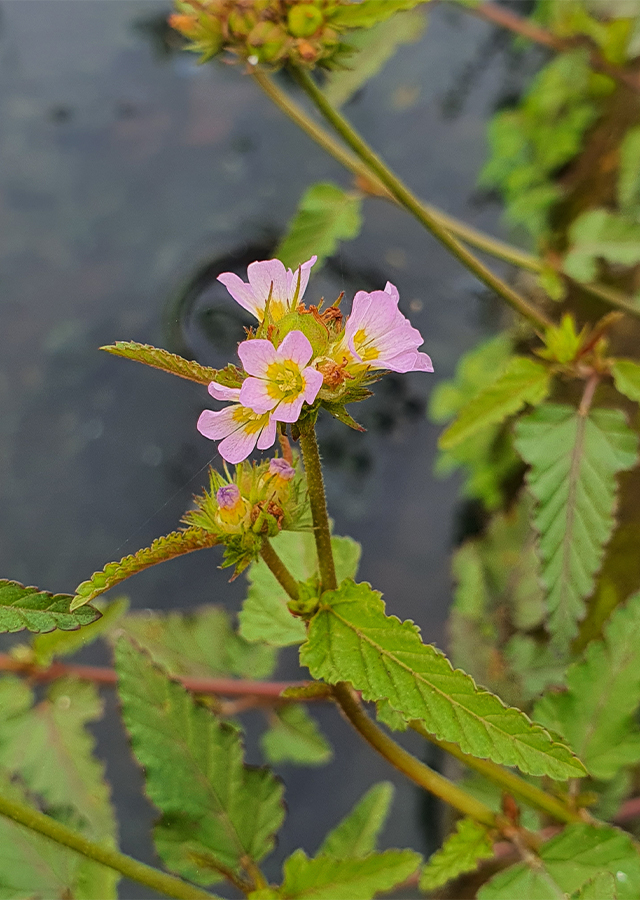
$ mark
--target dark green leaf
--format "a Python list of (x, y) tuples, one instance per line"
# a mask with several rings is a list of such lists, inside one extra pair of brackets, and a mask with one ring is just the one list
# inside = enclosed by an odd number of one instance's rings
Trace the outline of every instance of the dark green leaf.
[(239, 387), (243, 379), (241, 371), (234, 366), (230, 365), (220, 371), (200, 364), (192, 360), (187, 360), (177, 355), (163, 349), (128, 341), (117, 341), (112, 345), (102, 346), (101, 349), (113, 355), (133, 360), (192, 381), (207, 385), (214, 380), (221, 384), (231, 387)]
[(614, 526), (613, 514), (616, 500), (616, 474), (634, 466), (637, 460), (638, 437), (628, 428), (623, 412), (613, 409), (596, 409), (583, 416), (572, 407), (548, 404), (521, 419), (516, 426), (516, 448), (530, 467), (527, 478), (530, 489), (538, 502), (534, 524), (540, 535), (539, 549), (543, 565), (542, 578), (548, 590), (549, 627), (555, 647), (565, 648), (574, 636), (585, 611), (584, 599), (593, 591), (595, 577)]
[(333, 755), (332, 748), (320, 731), (316, 722), (301, 704), (288, 704), (273, 712), (269, 730), (261, 736), (261, 745), (267, 759), (274, 764), (286, 762), (303, 765), (323, 765), (330, 761)]
[(52, 632), (37, 635), (33, 640), (32, 645), (35, 662), (40, 666), (49, 666), (54, 658), (71, 655), (88, 645), (111, 629), (127, 611), (129, 604), (127, 597), (121, 597), (107, 604), (99, 600), (95, 606), (101, 614), (100, 618), (79, 630), (70, 632), (57, 630)]
[(417, 868), (421, 860), (420, 855), (408, 850), (392, 850), (355, 859), (338, 859), (328, 856), (320, 856), (310, 860), (302, 850), (298, 850), (284, 862), (284, 880), (279, 893), (281, 898), (308, 898), (314, 900), (370, 900), (378, 891), (387, 891), (406, 880)]
[(0, 579), (0, 632), (17, 632), (27, 629), (32, 632), (49, 632), (57, 628), (66, 631), (74, 630), (97, 620), (100, 616), (99, 611), (90, 606), (73, 612), (72, 596), (64, 594), (52, 594), (33, 587), (25, 587), (18, 582)]
[(288, 232), (274, 253), (286, 266), (295, 269), (313, 255), (317, 255), (320, 266), (325, 258), (335, 253), (340, 241), (353, 239), (359, 234), (362, 224), (361, 212), (362, 198), (359, 194), (347, 192), (329, 183), (319, 183), (310, 187), (301, 198), (298, 210), (290, 224)]
[(474, 871), (481, 860), (493, 858), (493, 842), (486, 827), (469, 818), (458, 820), (455, 830), (445, 841), (442, 847), (430, 857), (422, 872), (419, 886), (422, 891), (428, 891), (440, 887), (459, 875)]
[[(237, 728), (220, 722), (179, 684), (171, 680), (154, 664), (146, 653), (135, 649), (127, 640), (121, 640), (115, 649), (123, 716), (136, 757), (145, 770), (147, 795), (163, 814), (155, 834), (157, 849), (168, 866), (184, 876), (206, 884), (219, 880), (214, 867), (218, 864), (239, 873), (246, 858), (258, 861), (273, 848), (275, 834), (283, 820), (282, 787), (269, 771), (244, 766), (241, 735)], [(198, 860), (211, 859), (211, 869), (208, 874)]]
[(394, 786), (389, 782), (382, 782), (371, 787), (353, 809), (334, 829), (327, 834), (317, 854), (331, 856), (335, 858), (364, 857), (376, 850), (377, 838), (385, 823), (394, 794)]
[(636, 126), (627, 132), (620, 146), (620, 159), (617, 188), (618, 200), (622, 212), (636, 219), (640, 218), (640, 127)]
[(308, 666), (313, 676), (334, 683), (347, 680), (368, 700), (388, 699), (391, 705), (408, 718), (421, 720), (427, 729), (441, 739), (457, 743), (466, 752), (507, 765), (514, 765), (531, 774), (546, 774), (559, 780), (584, 774), (582, 765), (565, 746), (554, 741), (542, 727), (530, 721), (520, 710), (505, 707), (496, 696), (478, 687), (466, 673), (453, 669), (448, 659), (434, 647), (422, 643), (418, 627), (413, 623), (386, 616), (380, 595), (368, 585), (345, 580), (338, 591), (324, 592), (319, 610), (311, 621), (307, 640), (300, 652), (301, 664)]

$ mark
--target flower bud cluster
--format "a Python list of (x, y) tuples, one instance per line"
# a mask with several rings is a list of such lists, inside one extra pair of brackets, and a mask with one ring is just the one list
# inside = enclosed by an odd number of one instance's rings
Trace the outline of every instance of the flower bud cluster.
[(207, 439), (220, 440), (219, 451), (226, 461), (237, 464), (247, 458), (256, 446), (261, 451), (274, 445), (278, 426), (281, 431), (307, 417), (315, 417), (321, 404), (338, 417), (350, 420), (344, 409), (345, 404), (366, 398), (370, 394), (366, 387), (378, 378), (377, 371), (433, 371), (430, 357), (418, 350), (424, 339), (398, 309), (399, 295), (394, 285), (388, 282), (383, 291), (359, 292), (354, 297), (351, 313), (345, 320), (339, 308), (341, 297), (324, 311), (315, 306), (306, 307), (301, 301), (316, 259), (315, 255), (293, 272), (278, 260), (256, 261), (248, 266), (248, 284), (234, 273), (223, 273), (218, 278), (237, 302), (254, 315), (259, 324), (238, 347), (238, 354), (243, 367), (238, 388), (212, 381), (207, 389), (213, 398), (232, 403), (220, 411), (205, 410), (199, 417), (197, 428)]
[(331, 66), (339, 56), (350, 52), (350, 48), (341, 42), (340, 33), (345, 30), (339, 20), (340, 8), (348, 4), (346, 0), (176, 0), (176, 12), (170, 18), (170, 24), (190, 41), (188, 49), (201, 54), (202, 61), (208, 60), (223, 50), (229, 51), (241, 60), (253, 65), (262, 64), (279, 67), (287, 62), (310, 68), (316, 65)]
[(281, 530), (294, 530), (305, 526), (308, 513), (304, 479), (295, 460), (290, 463), (279, 456), (258, 464), (245, 462), (236, 466), (232, 475), (225, 466), (225, 476), (211, 469), (209, 490), (194, 500), (196, 508), (186, 513), (183, 520), (188, 526), (197, 526), (213, 533), (226, 545), (224, 566), (235, 565), (237, 574), (257, 556), (263, 537), (274, 537)]

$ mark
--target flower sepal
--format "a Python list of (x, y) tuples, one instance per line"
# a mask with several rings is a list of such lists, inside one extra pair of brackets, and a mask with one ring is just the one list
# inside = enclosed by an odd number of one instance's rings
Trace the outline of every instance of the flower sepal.
[(294, 331), (301, 331), (310, 342), (313, 352), (314, 359), (325, 354), (329, 343), (329, 333), (323, 322), (309, 311), (290, 311), (269, 331), (269, 337), (277, 348), (289, 332)]

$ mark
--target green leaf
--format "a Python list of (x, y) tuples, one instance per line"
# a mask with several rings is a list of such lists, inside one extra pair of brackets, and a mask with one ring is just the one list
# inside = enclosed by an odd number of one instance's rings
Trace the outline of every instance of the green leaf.
[(332, 748), (320, 731), (316, 722), (308, 713), (302, 704), (289, 704), (274, 711), (269, 730), (261, 735), (261, 744), (264, 754), (270, 762), (276, 764), (286, 762), (304, 765), (323, 765), (330, 761), (333, 756)]
[(89, 580), (82, 582), (76, 589), (76, 593), (71, 604), (71, 610), (76, 610), (88, 603), (96, 597), (135, 574), (151, 566), (187, 553), (214, 546), (219, 542), (215, 534), (198, 527), (192, 527), (155, 539), (149, 548), (144, 548), (115, 562), (108, 563), (100, 572), (94, 573)]
[(52, 594), (33, 587), (25, 587), (18, 582), (0, 579), (0, 632), (14, 633), (27, 629), (32, 632), (49, 632), (57, 628), (66, 631), (76, 630), (99, 619), (100, 615), (98, 610), (90, 606), (74, 612), (71, 595), (62, 594)]
[(334, 683), (347, 680), (368, 700), (388, 699), (391, 705), (409, 719), (420, 719), (427, 729), (441, 739), (457, 743), (465, 752), (506, 765), (514, 765), (531, 774), (546, 774), (558, 780), (585, 774), (582, 765), (564, 745), (556, 743), (542, 727), (530, 721), (520, 710), (505, 707), (498, 697), (478, 687), (466, 673), (453, 669), (448, 659), (434, 647), (422, 643), (419, 629), (413, 622), (385, 616), (383, 600), (369, 585), (346, 580), (337, 591), (324, 592), (319, 610), (311, 621), (307, 639), (300, 652), (301, 663), (309, 668), (313, 676)]
[(71, 655), (83, 648), (110, 630), (127, 611), (129, 603), (127, 597), (120, 597), (108, 604), (98, 601), (96, 607), (102, 615), (99, 619), (77, 631), (67, 632), (57, 630), (52, 632), (37, 635), (32, 643), (35, 664), (45, 667), (50, 665), (54, 658)]
[(392, 850), (355, 859), (338, 859), (328, 856), (320, 856), (310, 860), (302, 850), (296, 850), (284, 863), (284, 881), (279, 892), (280, 898), (307, 898), (315, 900), (370, 900), (377, 892), (390, 890), (407, 879), (417, 868), (421, 860), (420, 855), (409, 850)]
[(640, 365), (632, 360), (624, 359), (615, 359), (611, 366), (611, 370), (617, 390), (633, 401), (640, 403)]
[(276, 257), (282, 261), (284, 265), (294, 269), (315, 254), (321, 266), (325, 258), (335, 253), (340, 241), (354, 239), (359, 233), (362, 226), (361, 207), (363, 198), (358, 194), (345, 191), (329, 183), (318, 183), (309, 187), (302, 197), (297, 211), (291, 222), (287, 233), (275, 252)]
[(468, 818), (457, 821), (456, 831), (447, 837), (442, 847), (432, 855), (422, 871), (419, 886), (421, 891), (428, 891), (439, 887), (462, 874), (475, 871), (480, 860), (493, 858), (493, 842), (486, 827)]
[(229, 387), (239, 387), (244, 379), (241, 371), (234, 366), (229, 365), (220, 371), (183, 358), (163, 349), (130, 341), (118, 341), (111, 345), (104, 346), (99, 348), (113, 355), (140, 362), (147, 365), (192, 381), (207, 385), (214, 380)]
[[(249, 589), (247, 598), (239, 615), (240, 635), (249, 641), (262, 641), (275, 646), (284, 646), (301, 643), (305, 639), (306, 631), (304, 624), (301, 620), (292, 616), (287, 607), (288, 597), (262, 559), (252, 564), (248, 571)], [(284, 563), (298, 581), (305, 581), (317, 574), (317, 558), (314, 538), (311, 533), (283, 531), (272, 540), (274, 548)], [(346, 577), (355, 577), (361, 551), (360, 545), (350, 538), (333, 536), (332, 540), (337, 576), (340, 581)]]
[(636, 126), (627, 132), (620, 146), (620, 159), (617, 188), (618, 202), (622, 212), (636, 219), (640, 216), (640, 127)]
[(605, 209), (593, 209), (584, 213), (574, 220), (569, 231), (571, 248), (564, 261), (563, 269), (566, 274), (578, 281), (588, 283), (598, 279), (597, 259), (601, 258), (613, 263), (631, 267), (640, 261), (640, 224), (619, 214), (613, 213)]
[(450, 449), (488, 426), (499, 424), (509, 416), (514, 414), (527, 404), (536, 405), (542, 402), (549, 392), (550, 384), (550, 374), (548, 369), (541, 364), (524, 357), (512, 357), (505, 372), (492, 384), (478, 394), (460, 410), (457, 418), (440, 437), (439, 446), (444, 449)]
[(619, 900), (636, 900), (640, 893), (640, 858), (629, 835), (610, 827), (598, 827), (579, 824), (568, 826), (561, 834), (544, 844), (540, 851), (540, 861), (534, 860), (531, 867), (526, 863), (520, 863), (498, 874), (480, 889), (477, 900), (513, 900), (517, 897), (532, 900), (565, 900), (567, 895), (583, 888), (588, 881), (605, 873), (613, 875), (617, 889)]
[(612, 779), (622, 767), (640, 762), (640, 731), (636, 719), (636, 712), (640, 704), (640, 592), (631, 598), (624, 606), (617, 609), (605, 627), (604, 640), (591, 642), (585, 651), (583, 660), (573, 663), (567, 671), (566, 692), (548, 694), (536, 704), (534, 715), (539, 721), (562, 735), (580, 757), (593, 777), (601, 780)]
[(380, 782), (369, 789), (352, 810), (338, 825), (327, 834), (318, 852), (318, 856), (323, 855), (336, 858), (357, 857), (365, 857), (376, 850), (377, 838), (386, 821), (395, 790), (391, 782)]
[(578, 623), (586, 613), (584, 599), (593, 591), (595, 575), (601, 564), (605, 546), (613, 531), (616, 496), (616, 474), (633, 467), (637, 460), (638, 437), (628, 428), (623, 412), (613, 409), (596, 409), (583, 416), (570, 406), (547, 404), (522, 419), (516, 425), (516, 448), (530, 467), (527, 477), (530, 490), (538, 502), (534, 524), (540, 535), (539, 549), (542, 562), (542, 578), (548, 590), (549, 628), (554, 646), (565, 649), (576, 633)]
[[(269, 771), (244, 766), (241, 735), (236, 727), (220, 722), (179, 684), (169, 679), (151, 660), (145, 652), (137, 650), (125, 639), (117, 644), (115, 655), (123, 717), (136, 757), (145, 770), (147, 795), (163, 814), (155, 833), (156, 847), (167, 865), (183, 876), (205, 884), (220, 880), (214, 866), (220, 865), (240, 874), (245, 858), (258, 861), (273, 848), (275, 834), (283, 820), (282, 787)], [(201, 862), (211, 859), (211, 871), (208, 875)]]
[(332, 24), (340, 28), (370, 28), (381, 22), (385, 21), (398, 12), (410, 10), (424, 3), (428, 0), (362, 0), (362, 2), (349, 3), (338, 7), (330, 14), (330, 20)]
[(138, 612), (128, 615), (111, 634), (114, 644), (123, 633), (131, 638), (173, 677), (219, 678), (231, 675), (259, 679), (268, 678), (273, 672), (276, 661), (274, 648), (248, 642), (234, 631), (229, 614), (223, 608), (210, 605), (188, 612), (177, 611), (165, 612)]
[(416, 42), (423, 33), (426, 23), (425, 17), (417, 10), (401, 15), (397, 15), (388, 23), (380, 23), (367, 30), (359, 31), (349, 37), (348, 44), (357, 53), (347, 61), (346, 68), (329, 71), (323, 91), (326, 98), (334, 107), (340, 107), (346, 102), (372, 77), (380, 70), (401, 44)]
[(596, 875), (582, 886), (578, 891), (571, 895), (571, 900), (618, 900), (619, 896), (615, 876), (609, 872), (603, 872)]
[(514, 634), (506, 644), (504, 650), (504, 656), (511, 671), (518, 681), (521, 703), (527, 703), (538, 696), (550, 685), (563, 685), (567, 663), (565, 659), (556, 655), (546, 644), (542, 645), (531, 636), (520, 634)]

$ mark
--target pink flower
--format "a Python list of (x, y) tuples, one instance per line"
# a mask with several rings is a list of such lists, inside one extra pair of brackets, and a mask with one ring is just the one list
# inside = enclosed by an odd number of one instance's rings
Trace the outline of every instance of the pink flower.
[(311, 359), (313, 352), (310, 342), (301, 331), (295, 330), (287, 334), (277, 350), (269, 340), (260, 339), (246, 340), (239, 345), (238, 353), (246, 372), (251, 376), (244, 381), (240, 390), (240, 402), (260, 414), (271, 413), (272, 418), (277, 421), (292, 423), (298, 419), (304, 402), (313, 403), (323, 383), (323, 375), (314, 368), (306, 365)]
[(269, 467), (269, 475), (274, 476), (286, 482), (294, 478), (295, 474), (295, 470), (287, 461), (282, 458), (274, 458), (270, 460)]
[(384, 291), (365, 292), (361, 291), (355, 295), (351, 312), (346, 322), (344, 335), (340, 345), (332, 354), (335, 358), (346, 346), (357, 363), (376, 369), (387, 369), (401, 373), (412, 371), (433, 372), (431, 358), (417, 349), (423, 342), (420, 332), (414, 328), (398, 309), (399, 295), (395, 286), (388, 282)]
[(208, 388), (209, 393), (217, 400), (230, 400), (236, 402), (220, 411), (204, 410), (198, 419), (197, 430), (210, 440), (220, 440), (219, 450), (222, 457), (229, 463), (236, 464), (247, 458), (256, 446), (261, 450), (268, 449), (276, 442), (276, 422), (269, 412), (259, 413), (239, 403), (241, 389), (226, 387), (211, 381)]
[(288, 312), (296, 307), (303, 295), (309, 280), (310, 269), (317, 260), (317, 256), (312, 256), (309, 260), (299, 266), (295, 272), (286, 268), (280, 260), (257, 261), (250, 264), (247, 271), (249, 283), (243, 282), (239, 276), (230, 272), (220, 274), (217, 279), (226, 286), (233, 299), (250, 312), (261, 322), (264, 318), (266, 302), (269, 298), (269, 310), (274, 321), (278, 321)]

